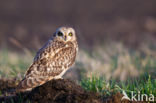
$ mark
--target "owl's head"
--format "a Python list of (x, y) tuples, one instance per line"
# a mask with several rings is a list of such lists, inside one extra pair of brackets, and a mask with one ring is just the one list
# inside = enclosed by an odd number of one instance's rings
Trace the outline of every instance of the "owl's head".
[(76, 36), (75, 31), (73, 28), (69, 27), (61, 27), (57, 29), (53, 36), (53, 37), (58, 39), (59, 40), (66, 42), (71, 41), (75, 41), (76, 40)]

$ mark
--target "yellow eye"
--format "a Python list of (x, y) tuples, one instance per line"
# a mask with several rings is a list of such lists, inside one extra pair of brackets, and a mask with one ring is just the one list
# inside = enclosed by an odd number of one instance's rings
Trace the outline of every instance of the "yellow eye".
[(73, 34), (71, 32), (67, 35), (72, 36), (73, 36)]

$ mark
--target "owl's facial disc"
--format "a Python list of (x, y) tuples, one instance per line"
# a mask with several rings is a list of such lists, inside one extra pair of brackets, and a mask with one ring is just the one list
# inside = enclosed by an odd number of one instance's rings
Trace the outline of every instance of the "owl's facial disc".
[(72, 28), (60, 27), (62, 28), (57, 29), (56, 34), (55, 34), (57, 38), (66, 42), (68, 41), (72, 41), (76, 40), (75, 33), (74, 29)]

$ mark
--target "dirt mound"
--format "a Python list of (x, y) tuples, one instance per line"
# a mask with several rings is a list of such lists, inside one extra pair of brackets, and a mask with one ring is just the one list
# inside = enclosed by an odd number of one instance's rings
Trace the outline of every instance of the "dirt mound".
[[(14, 89), (16, 85), (16, 82), (0, 80), (0, 90), (3, 91), (1, 96), (0, 99), (0, 103), (4, 102), (5, 103), (43, 103), (133, 103), (129, 101), (124, 100), (126, 101), (121, 102), (121, 99), (123, 95), (119, 93), (116, 94), (111, 96), (112, 97), (105, 98), (98, 93), (85, 91), (82, 87), (73, 82), (69, 80), (64, 79), (60, 79), (58, 80), (53, 80), (46, 83), (40, 86), (35, 88), (31, 91), (30, 92), (16, 93), (10, 95), (6, 95), (8, 92), (8, 94), (11, 92), (10, 89)], [(136, 103), (135, 101), (134, 103)]]
[[(0, 101), (6, 101), (4, 102), (9, 103), (13, 101), (17, 103), (25, 102), (26, 103), (29, 101), (31, 101), (31, 103), (102, 103), (101, 98), (101, 97), (98, 93), (88, 92), (82, 89), (82, 87), (69, 80), (61, 79), (57, 80), (53, 80), (48, 82), (41, 86), (34, 88), (31, 92), (27, 92), (15, 94), (11, 96), (4, 96), (0, 98)], [(6, 86), (6, 90), (7, 88), (9, 86)], [(7, 83), (6, 81), (5, 83)]]
[(31, 101), (38, 102), (42, 103), (46, 101), (46, 102), (51, 103), (53, 101), (55, 103), (65, 103), (63, 102), (72, 103), (90, 103), (94, 101), (96, 103), (100, 103), (100, 96), (98, 94), (94, 93), (87, 92), (83, 90), (80, 86), (68, 80), (62, 80), (64, 79), (60, 80), (62, 79), (58, 80), (54, 80), (47, 83), (42, 86), (40, 86), (36, 88), (29, 94), (29, 98)]

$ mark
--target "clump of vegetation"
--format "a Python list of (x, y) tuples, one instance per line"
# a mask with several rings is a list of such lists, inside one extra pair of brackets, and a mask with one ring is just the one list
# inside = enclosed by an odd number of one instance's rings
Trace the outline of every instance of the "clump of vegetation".
[(90, 78), (85, 78), (81, 80), (80, 85), (86, 90), (97, 92), (99, 92), (103, 95), (106, 96), (106, 97), (118, 92), (122, 92), (120, 93), (126, 92), (126, 94), (130, 96), (131, 95), (131, 91), (135, 92), (133, 93), (137, 93), (139, 92), (141, 94), (148, 94), (146, 95), (152, 94), (156, 96), (156, 79), (152, 78), (151, 77), (149, 74), (148, 76), (144, 76), (140, 78), (134, 79), (129, 79), (125, 82), (117, 82), (114, 80), (107, 81), (103, 78), (98, 77), (94, 76), (93, 76)]

